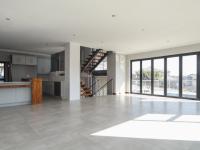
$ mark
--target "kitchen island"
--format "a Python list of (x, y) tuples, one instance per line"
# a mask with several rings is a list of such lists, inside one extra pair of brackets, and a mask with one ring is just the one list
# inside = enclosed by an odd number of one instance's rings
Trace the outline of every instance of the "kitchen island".
[(10, 106), (21, 105), (27, 104), (31, 104), (31, 82), (0, 82), (0, 107)]

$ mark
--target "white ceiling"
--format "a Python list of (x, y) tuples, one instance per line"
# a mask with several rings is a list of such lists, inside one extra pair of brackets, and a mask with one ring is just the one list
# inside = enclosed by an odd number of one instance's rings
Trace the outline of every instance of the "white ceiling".
[[(63, 50), (63, 46), (66, 41), (72, 41), (79, 42), (84, 46), (88, 46), (107, 49), (126, 54), (135, 53), (185, 45), (192, 44), (200, 42), (200, 0), (0, 0), (0, 48), (24, 50), (47, 53), (52, 53), (58, 51)], [(112, 18), (112, 14), (116, 14), (116, 17)], [(10, 17), (10, 20), (5, 19)]]

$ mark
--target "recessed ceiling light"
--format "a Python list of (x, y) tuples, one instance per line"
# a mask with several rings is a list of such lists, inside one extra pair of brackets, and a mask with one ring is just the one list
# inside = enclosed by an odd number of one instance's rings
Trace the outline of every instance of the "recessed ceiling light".
[(146, 29), (142, 28), (141, 31), (144, 31)]
[(116, 17), (116, 15), (114, 14), (112, 14), (112, 18)]
[(12, 19), (8, 18), (5, 18), (6, 21), (10, 21)]

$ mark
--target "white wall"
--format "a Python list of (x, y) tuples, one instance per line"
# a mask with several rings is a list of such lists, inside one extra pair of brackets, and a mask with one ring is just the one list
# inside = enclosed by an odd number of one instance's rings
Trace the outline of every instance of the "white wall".
[(80, 44), (78, 43), (70, 42), (70, 71), (70, 100), (79, 100), (80, 98)]
[(125, 55), (120, 54), (116, 54), (116, 86), (115, 84), (116, 88), (115, 86), (116, 90), (116, 94), (123, 94), (125, 91), (125, 86), (126, 78), (125, 80), (126, 74), (126, 59)]
[(65, 50), (65, 80), (61, 82), (61, 95), (62, 99), (73, 100), (80, 100), (80, 44), (78, 43), (72, 42), (68, 42), (70, 43), (66, 43)]
[(200, 44), (196, 44), (192, 45), (184, 46), (180, 47), (164, 49), (148, 52), (136, 54), (130, 55), (126, 55), (126, 92), (130, 92), (130, 62), (131, 60), (147, 58), (163, 56), (170, 55), (180, 54), (183, 53), (197, 52), (199, 51), (200, 53)]

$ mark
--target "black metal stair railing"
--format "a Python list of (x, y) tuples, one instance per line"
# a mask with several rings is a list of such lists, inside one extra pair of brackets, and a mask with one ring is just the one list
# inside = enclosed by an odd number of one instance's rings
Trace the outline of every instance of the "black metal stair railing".
[(100, 80), (95, 80), (97, 81), (93, 82), (89, 88), (92, 92), (92, 96), (95, 90), (95, 88), (97, 84), (99, 81)]
[(98, 96), (106, 95), (111, 94), (112, 96), (113, 92), (113, 79), (109, 79), (111, 80), (108, 80), (105, 84), (95, 91), (93, 92), (93, 96), (97, 96), (99, 92), (100, 94), (101, 91), (105, 92), (105, 88), (106, 90), (106, 94), (104, 93), (101, 95), (101, 94)]

